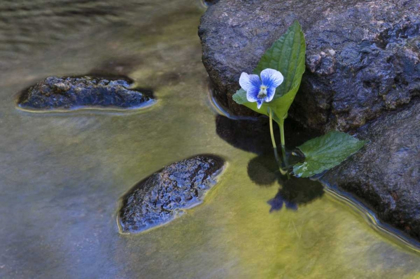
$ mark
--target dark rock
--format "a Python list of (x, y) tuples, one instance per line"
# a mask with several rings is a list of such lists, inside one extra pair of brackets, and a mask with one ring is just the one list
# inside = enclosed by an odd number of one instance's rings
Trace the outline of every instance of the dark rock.
[(132, 233), (144, 231), (153, 227), (167, 223), (184, 213), (184, 210), (194, 207), (202, 203), (204, 195), (216, 182), (215, 179), (220, 173), (224, 165), (224, 161), (219, 157), (204, 155), (200, 155), (174, 163), (153, 174), (139, 183), (127, 194), (123, 198), (123, 205), (120, 211), (119, 218), (122, 231)]
[(130, 89), (130, 80), (122, 78), (113, 78), (88, 76), (82, 77), (49, 77), (33, 86), (23, 92), (18, 101), (18, 107), (30, 110), (73, 110), (87, 107), (98, 108), (117, 108), (121, 109), (138, 108), (153, 103), (153, 99), (149, 90), (141, 92), (136, 89)]
[(225, 0), (209, 7), (202, 19), (199, 30), (203, 51), (203, 62), (209, 74), (216, 98), (220, 104), (236, 115), (256, 115), (252, 111), (235, 103), (231, 97), (239, 87), (238, 81), (241, 72), (252, 72), (266, 49), (287, 30), (294, 20), (299, 20), (305, 33), (307, 44), (306, 72), (303, 78), (301, 88), (291, 109), (290, 116), (306, 125), (319, 131), (325, 131), (333, 128), (345, 131), (358, 128), (368, 121), (379, 117), (382, 113), (408, 104), (420, 91), (420, 5), (418, 0), (378, 0), (374, 1), (358, 0), (337, 1), (333, 0), (287, 0), (283, 1), (269, 0), (265, 1), (249, 0)]
[(376, 212), (380, 220), (397, 228), (420, 241), (420, 102), (416, 102), (403, 111), (390, 113), (359, 129), (359, 137), (369, 141), (362, 151), (357, 153), (339, 166), (327, 172), (323, 177), (323, 181), (351, 193)]

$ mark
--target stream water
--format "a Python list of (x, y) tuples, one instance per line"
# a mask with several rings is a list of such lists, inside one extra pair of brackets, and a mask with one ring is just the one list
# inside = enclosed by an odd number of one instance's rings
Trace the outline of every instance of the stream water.
[[(279, 202), (266, 203), (277, 196), (279, 186), (273, 179), (258, 184), (248, 170), (257, 161), (256, 154), (235, 147), (217, 134), (216, 114), (208, 97), (207, 74), (201, 62), (201, 48), (197, 32), (200, 16), (206, 9), (200, 2), (189, 0), (168, 1), (158, 0), (142, 1), (25, 0), (21, 1), (1, 1), (0, 8), (0, 172), (0, 278), (355, 278), (420, 278), (420, 254), (375, 231), (361, 214), (326, 192), (319, 191), (310, 202), (270, 210), (272, 206), (279, 208)], [(121, 235), (116, 222), (121, 197), (136, 183), (170, 163), (202, 153), (218, 154), (227, 160), (227, 167), (203, 203), (167, 225), (136, 235)], [(19, 92), (47, 76), (82, 75), (89, 73), (107, 73), (127, 75), (140, 87), (153, 89), (158, 101), (151, 107), (140, 111), (122, 112), (86, 111), (66, 113), (31, 113), (16, 109), (15, 102)]]

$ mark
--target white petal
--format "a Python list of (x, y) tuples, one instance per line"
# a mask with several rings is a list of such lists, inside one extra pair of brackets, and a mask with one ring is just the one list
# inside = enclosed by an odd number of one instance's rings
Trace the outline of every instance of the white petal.
[(267, 89), (267, 96), (264, 100), (265, 102), (269, 102), (272, 101), (272, 100), (274, 97), (276, 89), (274, 87), (270, 87), (268, 88)]
[(248, 91), (252, 90), (252, 88), (260, 85), (261, 84), (260, 79), (258, 76), (259, 75), (248, 75), (247, 73), (243, 72), (240, 77), (239, 82), (241, 88), (248, 92)]
[(284, 80), (284, 78), (282, 74), (278, 71), (273, 69), (267, 68), (261, 72), (261, 79), (263, 84), (269, 87), (273, 87), (275, 88), (279, 86)]

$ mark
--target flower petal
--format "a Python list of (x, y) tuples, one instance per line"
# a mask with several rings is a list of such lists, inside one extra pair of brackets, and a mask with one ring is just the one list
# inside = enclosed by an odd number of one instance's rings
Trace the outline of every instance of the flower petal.
[(239, 82), (240, 85), (242, 89), (246, 91), (247, 93), (246, 97), (249, 102), (255, 102), (257, 101), (257, 97), (260, 89), (261, 83), (261, 81), (258, 75), (248, 75), (247, 73), (243, 72), (240, 77)]
[(259, 99), (257, 97), (260, 89), (259, 87), (251, 86), (249, 90), (247, 90), (247, 92), (246, 97), (249, 102), (255, 102)]
[(276, 88), (283, 82), (284, 78), (282, 74), (278, 71), (273, 69), (268, 68), (264, 70), (263, 70), (260, 75), (261, 75), (262, 84), (268, 87), (272, 87)]
[(263, 99), (258, 99), (257, 102), (257, 108), (260, 109), (264, 101)]
[(261, 85), (261, 81), (258, 75), (253, 75), (255, 74), (249, 75), (247, 73), (243, 72), (240, 77), (239, 82), (240, 85), (242, 89), (248, 92), (250, 90), (256, 87), (259, 89), (260, 85)]
[(264, 99), (265, 102), (269, 102), (274, 98), (275, 92), (276, 91), (275, 87), (268, 87), (267, 90), (267, 95)]

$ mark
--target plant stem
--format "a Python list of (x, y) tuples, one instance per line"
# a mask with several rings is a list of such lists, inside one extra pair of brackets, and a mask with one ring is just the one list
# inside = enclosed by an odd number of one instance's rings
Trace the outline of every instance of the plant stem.
[(270, 131), (271, 139), (273, 147), (275, 158), (278, 165), (280, 162), (280, 160), (278, 156), (277, 148), (275, 139), (273, 129), (272, 111), (273, 110), (269, 109), (269, 119)]
[(280, 124), (279, 123), (280, 129), (281, 147), (282, 151), (282, 155), (284, 163), (286, 168), (288, 167), (288, 162), (286, 152), (285, 144), (284, 127), (284, 118), (282, 118)]
[[(279, 168), (281, 174), (284, 175), (288, 172), (283, 170), (281, 166), (281, 161), (278, 155), (276, 143), (273, 130), (273, 113), (271, 109), (269, 109), (269, 119), (270, 131), (271, 139), (273, 147), (275, 158)], [(283, 140), (282, 142), (284, 142), (284, 137)], [(284, 150), (283, 153), (284, 154), (285, 154)], [(287, 163), (286, 161), (285, 164)], [(286, 158), (285, 156), (284, 158)], [(283, 149), (283, 146), (282, 147)]]
[(280, 167), (282, 175), (287, 174), (287, 178), (290, 179), (290, 175), (287, 170), (288, 170), (289, 164), (288, 166), (288, 161), (286, 151), (285, 142), (284, 123), (285, 117), (283, 117), (280, 122), (279, 124), (280, 130), (280, 134), (281, 144), (282, 154), (284, 165), (286, 170), (284, 171), (283, 172), (281, 167)]

